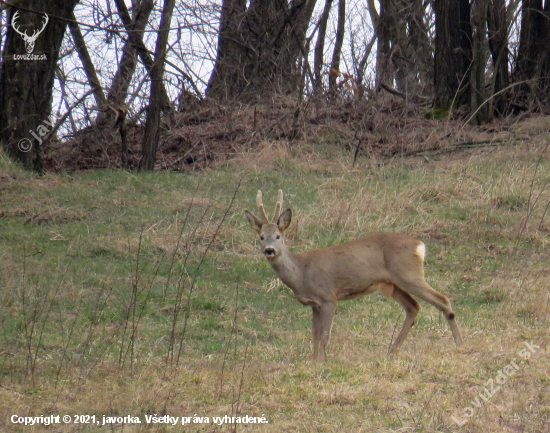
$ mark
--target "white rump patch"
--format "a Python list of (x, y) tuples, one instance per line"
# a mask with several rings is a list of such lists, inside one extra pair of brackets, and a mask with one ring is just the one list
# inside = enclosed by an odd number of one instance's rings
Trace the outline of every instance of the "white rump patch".
[(415, 254), (419, 256), (424, 261), (426, 249), (424, 244), (421, 242), (420, 242), (415, 251)]

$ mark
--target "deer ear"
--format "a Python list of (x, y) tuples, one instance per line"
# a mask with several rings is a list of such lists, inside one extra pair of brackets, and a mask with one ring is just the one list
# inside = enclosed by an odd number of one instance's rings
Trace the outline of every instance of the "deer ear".
[(260, 233), (263, 223), (256, 217), (249, 212), (245, 210), (245, 215), (247, 218), (253, 230), (254, 230), (258, 233)]
[(291, 209), (286, 209), (279, 217), (277, 223), (277, 225), (280, 231), (283, 232), (289, 227), (290, 223), (291, 223), (292, 215)]

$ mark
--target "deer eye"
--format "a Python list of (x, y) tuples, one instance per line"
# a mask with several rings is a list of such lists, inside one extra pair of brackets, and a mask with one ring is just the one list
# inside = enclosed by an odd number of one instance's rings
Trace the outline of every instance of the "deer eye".
[(280, 239), (280, 235), (278, 235), (277, 234), (276, 239)]
[(263, 241), (265, 239), (264, 236), (260, 236), (260, 239)]

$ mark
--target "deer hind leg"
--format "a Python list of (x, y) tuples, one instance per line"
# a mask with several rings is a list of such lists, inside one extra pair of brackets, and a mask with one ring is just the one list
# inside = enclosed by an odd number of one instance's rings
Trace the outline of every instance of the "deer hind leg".
[(405, 310), (406, 314), (405, 320), (403, 326), (394, 343), (390, 349), (389, 354), (393, 353), (398, 349), (405, 339), (413, 325), (416, 317), (420, 309), (420, 306), (416, 300), (406, 292), (394, 285), (392, 296), (399, 304), (401, 304)]
[(423, 279), (411, 279), (399, 281), (397, 283), (401, 289), (433, 305), (443, 313), (450, 327), (456, 346), (460, 347), (463, 342), (460, 332), (456, 323), (455, 316), (452, 310), (451, 304), (447, 297), (439, 293), (429, 286), (427, 282)]
[(323, 304), (312, 306), (313, 316), (312, 327), (314, 360), (318, 362), (324, 362), (326, 358), (326, 349), (328, 345), (333, 320), (336, 307), (336, 303), (323, 303)]

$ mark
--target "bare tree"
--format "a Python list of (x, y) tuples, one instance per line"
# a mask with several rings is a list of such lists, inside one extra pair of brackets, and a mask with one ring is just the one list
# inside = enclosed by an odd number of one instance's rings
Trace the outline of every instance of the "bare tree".
[(488, 122), (489, 116), (485, 86), (485, 75), (487, 60), (487, 13), (489, 4), (489, 0), (474, 0), (471, 4), (472, 47), (472, 62), (470, 70), (470, 109), (472, 113), (472, 120), (478, 123)]
[(526, 105), (522, 108), (530, 108), (529, 105), (536, 101), (543, 104), (549, 104), (548, 89), (550, 82), (550, 33), (550, 2), (546, 1), (544, 5), (542, 0), (523, 0), (519, 49), (515, 72), (515, 76), (518, 81), (528, 81), (520, 87), (520, 98)]
[[(154, 5), (154, 0), (142, 0), (140, 1), (134, 1), (133, 16), (131, 23), (126, 23), (133, 35), (133, 38), (128, 37), (125, 41), (117, 70), (111, 84), (107, 98), (109, 105), (113, 107), (119, 107), (123, 105), (127, 97), (130, 84), (136, 68), (138, 58), (137, 47), (133, 42), (134, 38), (142, 42), (143, 38), (143, 33)], [(97, 121), (97, 125), (103, 125), (107, 123), (111, 123), (113, 119), (114, 110), (104, 110), (100, 112)], [(127, 17), (128, 12), (124, 10), (123, 2), (118, 3), (121, 16)]]
[(251, 0), (249, 6), (245, 0), (224, 0), (222, 4), (216, 63), (208, 85), (207, 97), (232, 99), (260, 96), (265, 97), (269, 94), (291, 92), (298, 89), (301, 75), (296, 61), (303, 50), (303, 45), (316, 0), (291, 0), (289, 4), (286, 0)]
[[(345, 21), (346, 17), (345, 12), (345, 8), (346, 4), (345, 0), (339, 0), (338, 5), (338, 18), (336, 36), (332, 58), (331, 65), (331, 71), (339, 71), (340, 67), (340, 61), (345, 32)], [(330, 94), (334, 95), (337, 89), (336, 81), (337, 75), (335, 74), (329, 74), (329, 90)]]
[(369, 10), (378, 40), (376, 75), (376, 82), (377, 88), (395, 85), (401, 94), (417, 94), (420, 90), (425, 91), (432, 89), (430, 83), (433, 73), (432, 49), (429, 38), (427, 27), (424, 22), (425, 12), (422, 0), (380, 0), (380, 13), (378, 14), (373, 0), (369, 0)]
[(98, 107), (104, 107), (108, 103), (102, 88), (94, 65), (85, 42), (84, 37), (81, 32), (73, 12), (71, 12), (71, 20), (69, 23), (69, 28), (81, 62), (89, 83), (93, 90), (93, 94)]
[[(22, 162), (27, 169), (43, 171), (40, 153), (41, 139), (37, 139), (32, 133), (43, 138), (53, 126), (50, 118), (51, 111), (52, 91), (60, 48), (67, 24), (70, 19), (77, 0), (31, 0), (24, 3), (24, 8), (10, 7), (8, 19), (12, 25), (7, 30), (0, 71), (0, 143), (15, 160)], [(24, 61), (21, 56), (26, 56)]]
[(443, 0), (434, 0), (433, 5), (435, 13), (435, 25), (436, 29), (435, 40), (434, 108), (441, 108), (448, 109), (452, 103), (460, 104), (468, 102), (469, 76), (468, 72), (471, 64), (471, 43), (470, 4), (468, 0), (447, 1)]
[(488, 10), (488, 42), (492, 60), (493, 70), (493, 75), (490, 94), (496, 96), (490, 101), (489, 108), (489, 116), (494, 115), (493, 111), (500, 115), (505, 114), (507, 104), (506, 95), (501, 92), (508, 87), (510, 79), (508, 69), (508, 28), (506, 0), (491, 0)]
[[(151, 75), (154, 64), (148, 49), (146, 47), (143, 42), (142, 37), (143, 32), (138, 31), (144, 16), (149, 6), (146, 0), (144, 1), (141, 17), (140, 14), (136, 14), (135, 23), (131, 18), (127, 8), (123, 0), (115, 0), (120, 17), (124, 25), (130, 44), (137, 52), (148, 73)], [(167, 95), (166, 89), (162, 83), (157, 83), (162, 110), (169, 111), (171, 107), (170, 101)], [(118, 92), (116, 96), (112, 96), (120, 99), (126, 97), (125, 92)], [(125, 83), (125, 79), (121, 79), (121, 83)], [(145, 27), (146, 24), (146, 20), (142, 22)]]
[(322, 72), (324, 61), (324, 52), (326, 33), (328, 21), (333, 0), (326, 0), (324, 9), (319, 20), (317, 36), (314, 53), (314, 73), (315, 81), (313, 85), (314, 94), (319, 94), (322, 90), (322, 78), (323, 72)]
[(163, 96), (166, 95), (163, 83), (164, 65), (173, 10), (175, 4), (175, 0), (165, 0), (158, 33), (155, 51), (155, 60), (150, 71), (151, 83), (151, 93), (147, 113), (147, 117), (142, 147), (142, 156), (139, 165), (139, 170), (153, 170), (156, 160), (156, 154), (158, 146), (161, 115), (163, 103)]
[(380, 0), (380, 12), (379, 15), (374, 4), (374, 0), (369, 0), (369, 11), (374, 24), (378, 42), (377, 47), (376, 70), (376, 86), (378, 90), (383, 83), (389, 84), (392, 87), (395, 76), (395, 72), (392, 66), (391, 59), (391, 39), (392, 15), (390, 11), (391, 0)]
[[(365, 41), (360, 37), (356, 38), (352, 30), (351, 39), (351, 52), (357, 88), (357, 99), (361, 100), (364, 98), (365, 90), (365, 86), (364, 82), (368, 59), (371, 53), (376, 40), (376, 34), (372, 35), (369, 41)], [(362, 43), (356, 42), (356, 39), (361, 39)], [(361, 48), (357, 47), (361, 44)]]
[(412, 74), (408, 74), (407, 78), (409, 81), (408, 87), (410, 92), (418, 91), (424, 94), (432, 94), (433, 90), (433, 77), (434, 73), (433, 52), (433, 46), (430, 39), (428, 26), (427, 22), (434, 16), (426, 9), (422, 0), (409, 0), (406, 17), (407, 23), (405, 27), (409, 29), (408, 46), (408, 67)]

